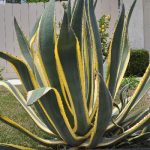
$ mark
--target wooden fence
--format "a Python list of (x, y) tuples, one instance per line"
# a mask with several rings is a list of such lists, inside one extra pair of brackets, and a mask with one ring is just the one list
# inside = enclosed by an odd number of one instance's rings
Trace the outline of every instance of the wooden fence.
[[(14, 16), (15, 16), (19, 24), (26, 35), (28, 37), (30, 32), (32, 29), (34, 24), (39, 16), (41, 15), (47, 4), (41, 3), (33, 4), (12, 4), (0, 5), (0, 50), (3, 50), (8, 52), (14, 55), (20, 56), (20, 53), (18, 43), (16, 39), (16, 34), (14, 28)], [(113, 0), (113, 3), (108, 2), (111, 0), (98, 0), (98, 3), (96, 9), (96, 13), (98, 20), (102, 14), (111, 14), (112, 18), (111, 23), (111, 27), (113, 27), (114, 21), (115, 23), (114, 19), (118, 13), (118, 0)], [(10, 65), (10, 64), (5, 61), (1, 60), (0, 61), (0, 67), (6, 68), (5, 69), (3, 73), (5, 78), (15, 78), (17, 77)], [(56, 2), (56, 14), (57, 21), (58, 23), (61, 19), (63, 14), (63, 9), (60, 2)]]

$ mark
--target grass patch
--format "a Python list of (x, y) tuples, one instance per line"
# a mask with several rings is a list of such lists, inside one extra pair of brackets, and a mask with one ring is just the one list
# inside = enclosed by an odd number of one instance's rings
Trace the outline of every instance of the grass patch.
[[(0, 88), (0, 114), (6, 116), (15, 121), (27, 129), (31, 131), (35, 134), (40, 136), (41, 137), (48, 139), (49, 136), (41, 130), (39, 129), (26, 112), (16, 99), (4, 88), (1, 85)], [(39, 144), (26, 136), (20, 132), (5, 124), (0, 121), (0, 143), (10, 143), (31, 147), (41, 150), (45, 149), (46, 148), (39, 145)], [(20, 91), (23, 91), (22, 87), (20, 87), (18, 88), (22, 90)]]
[[(49, 137), (48, 134), (45, 133), (36, 126), (36, 125), (24, 110), (22, 106), (19, 103), (6, 89), (1, 86), (0, 87), (0, 114), (8, 117), (15, 121), (21, 125), (35, 134), (46, 139), (50, 138)], [(29, 147), (38, 149), (36, 150), (42, 150), (47, 149), (49, 148), (43, 147), (36, 142), (26, 136), (18, 131), (1, 122), (0, 123), (0, 143), (11, 143)], [(148, 95), (148, 93), (138, 105), (134, 111), (137, 110), (142, 107), (143, 108), (150, 106), (150, 99)], [(24, 93), (22, 88), (21, 86), (17, 87)], [(132, 95), (132, 91), (130, 94)]]

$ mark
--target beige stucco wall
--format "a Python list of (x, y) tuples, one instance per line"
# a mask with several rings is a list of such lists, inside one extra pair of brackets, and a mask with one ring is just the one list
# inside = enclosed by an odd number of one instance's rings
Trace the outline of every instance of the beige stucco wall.
[(143, 0), (144, 15), (144, 48), (148, 50), (149, 50), (150, 53), (150, 0)]

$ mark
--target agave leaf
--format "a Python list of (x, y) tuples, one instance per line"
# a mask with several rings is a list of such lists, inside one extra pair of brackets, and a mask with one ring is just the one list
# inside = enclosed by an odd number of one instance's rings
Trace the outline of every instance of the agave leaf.
[(81, 47), (82, 49), (82, 53), (84, 69), (85, 81), (85, 89), (86, 87), (85, 92), (87, 101), (87, 105), (89, 109), (89, 114), (91, 114), (93, 106), (94, 89), (94, 80), (93, 69), (94, 71), (93, 66), (93, 52), (91, 46), (90, 36), (90, 32), (88, 27), (86, 17), (86, 12), (84, 8), (83, 24), (82, 35), (82, 43)]
[(130, 128), (120, 135), (116, 137), (113, 137), (109, 139), (105, 139), (105, 140), (98, 144), (98, 147), (106, 147), (110, 146), (115, 145), (124, 139), (125, 139), (132, 134), (141, 129), (145, 126), (149, 125), (150, 123), (150, 114), (149, 114), (146, 116), (140, 121), (132, 127)]
[[(100, 140), (99, 144), (95, 147), (103, 148), (110, 147), (114, 145), (116, 145), (125, 139), (126, 139), (131, 135), (137, 131), (150, 124), (150, 114), (149, 114), (146, 116), (140, 121), (132, 127), (127, 130), (118, 136), (113, 136), (110, 138), (103, 138), (103, 141)], [(88, 147), (89, 144), (88, 141), (84, 143), (79, 147)]]
[(90, 71), (91, 68), (89, 67), (91, 67), (89, 63), (90, 63), (90, 57), (89, 59), (90, 55), (89, 53), (90, 51), (90, 46), (91, 48), (90, 43), (89, 30), (87, 25), (86, 16), (86, 12), (84, 6), (83, 8), (83, 12), (82, 16), (83, 14), (82, 21), (82, 31), (81, 35), (82, 35), (80, 44), (83, 63), (84, 72), (85, 84), (85, 92), (87, 101), (87, 105), (89, 106), (90, 100), (90, 89), (93, 89), (91, 88), (90, 87), (90, 79), (91, 81), (90, 77), (92, 73)]
[(124, 93), (126, 92), (129, 87), (129, 84), (128, 84), (124, 86), (121, 90), (119, 94), (119, 97), (120, 103), (118, 104), (117, 105), (118, 108), (115, 107), (113, 110), (112, 116), (116, 116), (116, 115), (120, 114), (120, 113), (126, 105), (128, 102), (128, 98), (126, 97), (124, 97)]
[(121, 47), (122, 41), (123, 28), (124, 26), (125, 10), (124, 6), (123, 4), (122, 9), (116, 29), (114, 33), (114, 36), (112, 41), (110, 47), (111, 48), (109, 54), (110, 56), (107, 58), (111, 59), (107, 61), (109, 62), (108, 66), (110, 66), (110, 70), (108, 72), (108, 79), (107, 83), (108, 81), (108, 86), (111, 94), (113, 98), (115, 97), (115, 93), (116, 83), (118, 75), (121, 55), (122, 51)]
[(42, 60), (50, 82), (51, 86), (57, 87), (55, 86), (57, 86), (59, 82), (57, 77), (57, 73), (55, 68), (54, 51), (55, 44), (54, 33), (54, 16), (55, 0), (50, 0), (50, 1), (41, 18), (39, 32), (38, 36), (39, 42), (39, 49), (41, 57)]
[[(89, 35), (90, 42), (88, 41), (91, 46), (89, 48), (89, 72), (90, 70), (89, 77), (90, 78), (89, 85), (89, 96), (88, 101), (89, 105), (89, 109), (90, 115), (93, 109), (94, 101), (94, 76), (96, 71), (101, 73), (102, 77), (103, 75), (103, 61), (101, 47), (100, 43), (101, 43), (99, 32), (96, 19), (94, 12), (94, 10), (93, 1), (85, 1), (85, 7), (87, 22), (87, 27), (88, 25), (87, 31), (91, 34), (87, 34)], [(85, 59), (87, 59), (86, 57)], [(91, 116), (93, 116), (92, 114)]]
[[(7, 53), (1, 52), (0, 51), (0, 56), (3, 60), (4, 59), (12, 64), (15, 68), (16, 72), (19, 76), (25, 87), (28, 91), (33, 90), (34, 88), (32, 81), (30, 76), (29, 69), (25, 63), (21, 60), (16, 57), (13, 56)], [(32, 78), (34, 78), (33, 76)]]
[[(64, 31), (68, 32), (68, 30), (70, 30), (68, 19), (68, 15), (67, 12), (64, 12), (64, 16), (61, 28), (59, 41), (58, 44), (58, 45), (56, 43), (55, 52), (55, 56), (57, 68), (59, 80), (60, 81), (61, 89), (67, 105), (71, 112), (72, 112), (74, 119), (74, 131), (76, 131), (79, 127), (77, 121), (77, 116), (76, 116), (74, 104), (72, 98), (73, 98), (70, 92), (70, 90), (68, 86), (68, 83), (67, 83), (65, 75), (61, 65), (60, 60), (58, 57), (58, 50), (57, 45), (59, 48), (59, 45), (61, 45), (61, 48), (64, 48), (64, 43), (69, 42), (65, 39), (67, 39), (65, 33), (64, 35)], [(69, 48), (65, 49), (68, 50), (68, 49)], [(68, 43), (65, 45), (66, 46)], [(72, 44), (71, 42), (70, 45)]]
[(122, 104), (120, 102), (119, 104), (113, 103), (114, 108), (113, 106), (113, 108), (112, 117), (116, 116), (121, 112)]
[[(68, 107), (68, 110), (69, 108), (71, 113), (72, 113), (74, 120), (73, 126), (74, 124), (73, 130), (76, 131), (78, 127), (76, 126), (78, 126), (77, 123), (77, 117), (75, 111), (74, 105), (73, 102), (69, 89), (68, 85), (66, 81), (64, 73), (61, 66), (60, 60), (58, 58), (58, 53), (55, 55), (58, 69), (57, 69), (59, 74), (59, 78), (63, 94), (66, 101), (66, 103)], [(69, 106), (70, 104), (71, 106), (71, 107)]]
[(119, 100), (120, 99), (122, 106), (122, 110), (125, 106), (127, 102), (125, 97), (124, 99), (124, 97), (123, 94), (124, 96), (124, 94), (129, 88), (130, 83), (126, 85), (121, 89), (119, 96)]
[(83, 61), (84, 69), (85, 81), (85, 85), (86, 91), (85, 89), (86, 94), (87, 104), (89, 107), (89, 103), (90, 97), (89, 99), (90, 95), (89, 97), (90, 85), (90, 78), (91, 74), (90, 70), (91, 70), (90, 66), (89, 62), (90, 64), (90, 56), (89, 54), (90, 50), (89, 52), (90, 46), (90, 42), (88, 34), (89, 34), (89, 33), (86, 20), (86, 15), (84, 10), (83, 22), (82, 37), (82, 46), (81, 44), (82, 52)]
[(142, 113), (133, 119), (132, 120), (132, 121), (127, 125), (131, 127), (137, 123), (147, 115), (150, 113), (149, 107), (148, 109), (144, 110), (146, 111), (140, 112)]
[(0, 143), (0, 149), (7, 150), (24, 150), (22, 149), (29, 150), (35, 150), (35, 149), (22, 146), (19, 145), (9, 144), (4, 143)]
[(101, 46), (101, 40), (98, 27), (96, 17), (94, 11), (93, 1), (89, 0), (85, 2), (85, 4), (87, 16), (88, 24), (90, 30), (92, 45), (93, 50), (95, 54), (96, 64), (98, 68), (97, 68), (99, 73), (103, 76), (103, 60)]
[[(50, 83), (45, 69), (41, 56), (39, 52), (39, 48), (36, 49), (38, 49), (37, 51), (34, 47), (34, 45), (36, 46), (38, 45), (37, 40), (38, 42), (39, 27), (39, 25), (37, 25), (37, 29), (32, 38), (30, 41), (30, 47), (32, 51), (34, 66), (34, 70), (35, 76), (38, 82), (41, 87), (46, 86), (50, 86)], [(40, 17), (39, 24), (40, 24), (41, 19)]]
[[(106, 77), (105, 78), (103, 59), (101, 47), (101, 41), (94, 11), (97, 1), (89, 0), (75, 0), (74, 7), (71, 11), (71, 0), (69, 0), (67, 9), (65, 11), (60, 33), (58, 38), (57, 38), (54, 12), (55, 0), (50, 0), (50, 1), (43, 15), (37, 22), (31, 34), (30, 43), (28, 42), (15, 19), (15, 28), (22, 53), (25, 61), (23, 61), (6, 53), (0, 52), (0, 57), (10, 62), (15, 68), (26, 88), (28, 92), (27, 101), (18, 90), (17, 88), (7, 82), (2, 82), (5, 87), (14, 95), (38, 126), (44, 131), (57, 138), (56, 139), (50, 140), (43, 139), (35, 135), (7, 117), (0, 115), (0, 120), (22, 132), (39, 143), (47, 146), (54, 145), (65, 145), (91, 148), (100, 147), (111, 147), (124, 141), (128, 138), (128, 141), (138, 141), (141, 139), (147, 139), (149, 135), (150, 116), (149, 109), (142, 112), (141, 108), (137, 113), (131, 113), (132, 110), (150, 88), (150, 64), (143, 78), (131, 99), (124, 99), (122, 95), (126, 89), (126, 87), (122, 89), (119, 104), (115, 104), (114, 100), (119, 89), (126, 70), (130, 55), (128, 36), (128, 28), (132, 12), (136, 2), (135, 0), (126, 19), (124, 5), (122, 7), (122, 11), (112, 40), (109, 49), (108, 65)], [(38, 117), (31, 107), (26, 105), (30, 105), (35, 104), (42, 120)], [(39, 46), (35, 54), (34, 45), (37, 39)], [(9, 146), (12, 148), (19, 148), (18, 146), (4, 144), (5, 146)], [(141, 135), (134, 135), (132, 134), (140, 130), (141, 130)], [(122, 134), (119, 129), (123, 127)], [(106, 136), (110, 134), (110, 138)]]
[(98, 108), (98, 104), (99, 102), (97, 96), (98, 94), (97, 93), (99, 90), (98, 80), (96, 76), (95, 75), (95, 79), (93, 93), (93, 100), (89, 102), (91, 102), (90, 105), (89, 111), (92, 111), (88, 113), (90, 114), (90, 121), (93, 125), (94, 123), (94, 121), (96, 117), (96, 115)]
[(17, 36), (17, 37), (19, 44), (22, 54), (26, 61), (28, 63), (32, 70), (34, 70), (34, 67), (32, 55), (28, 42), (25, 36), (21, 30), (18, 24), (16, 19), (14, 17), (14, 24)]
[[(54, 51), (56, 42), (54, 36), (55, 38), (54, 25), (54, 15), (55, 1), (53, 0), (51, 0), (44, 13), (42, 16), (39, 31), (39, 48), (41, 57), (41, 61), (43, 62), (45, 70), (46, 70), (50, 83), (50, 86), (54, 87), (59, 90), (60, 94), (62, 94), (61, 92), (61, 88), (58, 75), (56, 68), (56, 65)], [(50, 43), (52, 44), (49, 44)], [(48, 46), (45, 46), (46, 45)], [(48, 54), (50, 55), (47, 55)]]
[[(35, 62), (34, 56), (35, 57), (34, 55), (36, 51), (34, 47), (35, 43), (37, 44), (35, 45), (39, 45), (37, 43), (38, 40), (37, 39), (39, 31), (40, 22), (41, 20), (41, 15), (37, 20), (35, 24), (31, 33), (30, 32), (30, 36), (29, 45), (32, 52), (33, 58), (33, 62), (34, 60)], [(34, 61), (34, 65), (36, 65), (36, 64)]]
[(50, 86), (50, 83), (47, 75), (42, 61), (39, 53), (38, 52), (34, 52), (33, 56), (34, 58), (33, 57), (34, 61), (34, 65), (35, 67), (34, 72), (36, 80), (37, 80), (40, 87), (46, 86)]
[(134, 1), (129, 11), (127, 22), (127, 30), (129, 25), (129, 24), (133, 11), (137, 1), (138, 0), (134, 0)]
[(145, 133), (150, 132), (150, 125), (146, 126), (143, 130), (142, 133)]
[(97, 0), (95, 0), (94, 4), (94, 8), (96, 8)]
[[(84, 0), (76, 0), (74, 8), (72, 13), (71, 24), (72, 25), (70, 25), (77, 37), (79, 41), (80, 45), (81, 45), (82, 30), (82, 22), (83, 12), (84, 4)], [(80, 18), (79, 16), (80, 13)]]
[(103, 138), (103, 136), (108, 125), (111, 119), (112, 111), (112, 99), (108, 89), (107, 88), (102, 76), (100, 75), (99, 74), (99, 79), (97, 81), (98, 86), (97, 97), (97, 101), (99, 101), (98, 104), (99, 105), (98, 108), (96, 117), (94, 125), (94, 127), (91, 137), (89, 146), (91, 147), (95, 147)]
[(86, 104), (85, 89), (85, 82), (83, 64), (79, 43), (76, 38), (72, 30), (70, 29), (68, 29), (68, 25), (67, 16), (65, 13), (62, 25), (58, 42), (58, 49), (55, 50), (55, 54), (57, 66), (58, 71), (61, 78), (60, 82), (64, 82), (66, 89), (68, 89), (67, 92), (71, 94), (68, 95), (71, 95), (72, 99), (70, 102), (73, 101), (73, 103), (76, 114), (75, 113), (77, 120), (77, 132), (79, 135), (83, 135), (87, 132), (89, 124), (88, 121), (88, 113)]
[[(38, 87), (38, 85), (35, 78), (34, 79), (34, 74), (33, 76), (32, 72), (28, 66), (21, 60), (6, 53), (2, 52), (0, 52), (0, 57), (8, 61), (14, 66), (17, 73), (22, 81), (24, 86), (25, 86), (26, 90), (29, 91), (33, 90), (33, 89)], [(44, 108), (43, 108), (41, 103), (37, 104), (35, 106), (39, 114), (42, 118), (46, 125), (51, 129), (54, 129), (51, 127), (51, 123), (47, 120), (48, 116), (47, 117), (45, 113), (44, 112)], [(51, 130), (55, 133), (58, 133), (54, 130)]]
[[(130, 115), (125, 121), (121, 123), (121, 128), (124, 130), (128, 129), (135, 125), (136, 124), (146, 116), (148, 115), (150, 111), (149, 112), (149, 107), (148, 109), (142, 111), (141, 110), (139, 114), (139, 112), (135, 113), (132, 114), (134, 115)], [(117, 133), (118, 134), (120, 134), (120, 128)]]
[[(73, 127), (73, 117), (69, 109), (70, 106), (66, 105), (68, 104), (66, 100), (63, 96), (62, 89), (61, 91), (61, 86), (59, 80), (58, 73), (56, 68), (56, 64), (54, 51), (56, 42), (55, 36), (54, 21), (54, 16), (55, 0), (50, 0), (50, 1), (42, 16), (40, 24), (39, 32), (38, 36), (39, 42), (39, 49), (41, 57), (41, 61), (43, 62), (44, 68), (42, 68), (46, 70), (50, 85), (52, 87), (56, 88), (59, 92), (62, 98), (64, 107), (65, 107), (66, 112), (69, 119)], [(46, 102), (45, 100), (44, 102)]]
[[(132, 109), (141, 99), (149, 89), (150, 87), (150, 65), (149, 65), (142, 79), (139, 84), (130, 100), (123, 110), (116, 119), (115, 123), (118, 124), (120, 124), (127, 116)], [(114, 128), (114, 124), (110, 124), (107, 129), (107, 131), (108, 131)]]
[[(69, 145), (74, 146), (80, 145), (83, 141), (83, 140), (87, 138), (88, 137), (84, 137), (76, 136), (76, 135), (73, 131), (71, 127), (67, 117), (66, 114), (61, 98), (57, 90), (53, 88), (40, 88), (42, 89), (35, 90), (30, 92), (28, 96), (28, 104), (32, 104), (32, 103), (37, 101), (39, 97), (46, 97), (47, 102), (48, 100), (47, 106), (44, 105), (43, 105), (47, 112), (53, 123), (54, 128), (57, 130), (61, 138), (69, 144)], [(49, 109), (49, 107), (47, 107), (50, 106), (54, 106)], [(37, 95), (38, 92), (38, 97), (34, 95)], [(63, 126), (63, 131), (62, 129)]]
[(44, 131), (53, 136), (54, 136), (54, 133), (50, 131), (46, 125), (41, 121), (33, 110), (32, 108), (27, 106), (27, 103), (24, 97), (17, 88), (9, 83), (10, 82), (4, 81), (0, 81), (1, 85), (2, 85), (7, 89), (9, 90), (11, 94), (15, 96), (15, 97), (25, 110), (36, 124), (36, 125)]
[[(18, 58), (13, 56), (10, 54), (4, 52), (0, 52), (0, 57), (5, 60), (9, 62), (14, 68), (17, 74), (21, 80), (23, 84), (24, 85), (26, 90), (29, 91), (34, 89), (34, 87), (38, 87), (39, 86), (37, 81), (36, 80), (32, 70), (31, 69), (24, 61)], [(40, 82), (39, 80), (41, 79), (37, 80)]]
[(75, 10), (77, 0), (74, 0), (72, 11), (72, 14)]
[(146, 93), (150, 88), (150, 63), (149, 65), (144, 76), (138, 86), (132, 98), (133, 100), (131, 101), (134, 101), (134, 106), (133, 104), (132, 109), (136, 106)]
[(43, 84), (41, 80), (41, 78), (37, 69), (35, 65), (34, 64), (34, 54), (33, 56), (34, 52), (33, 53), (32, 49), (30, 49), (29, 43), (22, 31), (19, 26), (16, 19), (14, 19), (14, 23), (17, 36), (17, 37), (21, 51), (22, 54), (26, 62), (30, 67), (33, 72), (35, 72), (36, 76), (37, 79), (41, 87), (42, 85), (43, 87)]
[(30, 40), (28, 41), (32, 41), (32, 40), (36, 33), (38, 29), (41, 18), (41, 15), (36, 21), (36, 22), (30, 34)]
[(125, 35), (124, 44), (122, 55), (122, 57), (120, 67), (118, 77), (116, 82), (118, 83), (116, 83), (115, 96), (113, 97), (115, 97), (119, 89), (125, 73), (127, 68), (130, 57), (130, 50), (129, 46), (128, 39), (127, 35)]
[(118, 123), (125, 119), (128, 113), (129, 113), (132, 108), (134, 108), (134, 107), (141, 99), (146, 93), (149, 89), (150, 87), (150, 65), (149, 65), (143, 77), (135, 91), (135, 92), (131, 98), (131, 99), (125, 107), (122, 112), (118, 117), (117, 121)]
[(138, 111), (131, 113), (121, 122), (121, 126), (127, 126), (127, 124), (128, 124), (137, 117), (141, 115), (140, 114), (144, 112), (145, 110), (146, 109), (148, 108), (143, 108), (144, 109), (139, 109)]
[(65, 142), (57, 140), (49, 140), (41, 138), (31, 132), (20, 125), (7, 117), (0, 115), (0, 120), (3, 122), (16, 129), (23, 133), (35, 141), (43, 145), (48, 146), (53, 145), (57, 145), (58, 143), (61, 144), (65, 144)]
[(37, 89), (34, 91), (29, 91), (27, 95), (27, 105), (29, 106), (34, 104), (32, 103), (34, 103), (44, 95), (45, 95), (52, 89), (48, 87), (44, 87), (42, 88)]
[(147, 140), (150, 139), (150, 132), (146, 132), (148, 133), (143, 133), (139, 135), (132, 138), (128, 139), (128, 143), (129, 142), (132, 143), (130, 142), (135, 143), (142, 142)]
[(130, 57), (130, 51), (128, 37), (128, 28), (130, 20), (134, 7), (136, 3), (136, 0), (134, 0), (134, 1), (129, 11), (129, 13), (127, 17), (126, 21), (124, 25), (123, 33), (122, 38), (122, 43), (121, 50), (122, 48), (122, 53), (120, 57), (121, 57), (119, 71), (117, 79), (116, 87), (115, 92), (115, 96), (113, 97), (115, 97), (119, 89), (123, 78), (127, 68)]

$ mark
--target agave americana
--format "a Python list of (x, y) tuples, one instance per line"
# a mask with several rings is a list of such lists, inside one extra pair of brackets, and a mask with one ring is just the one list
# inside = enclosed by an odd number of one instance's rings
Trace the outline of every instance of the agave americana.
[[(73, 147), (77, 147), (94, 148), (98, 147), (102, 148), (122, 145), (127, 142), (135, 142), (150, 138), (150, 117), (149, 108), (144, 110), (140, 109), (135, 113), (131, 113), (133, 109), (139, 102), (144, 95), (150, 88), (150, 64), (143, 77), (135, 91), (133, 96), (127, 98), (123, 96), (129, 85), (122, 88), (120, 94), (119, 103), (116, 103), (116, 96), (120, 88), (130, 57), (130, 49), (128, 39), (128, 28), (131, 15), (137, 0), (135, 0), (127, 16), (125, 16), (125, 9), (123, 4), (122, 9), (114, 31), (113, 37), (109, 47), (109, 55), (107, 61), (103, 64), (103, 57), (101, 47), (100, 37), (96, 19), (94, 12), (94, 7), (93, 0), (76, 0), (72, 9), (70, 0), (68, 2), (67, 7), (64, 11), (63, 19), (59, 35), (57, 37), (54, 8), (55, 10), (55, 0), (50, 0), (49, 4), (42, 15), (37, 22), (28, 40), (17, 23), (15, 18), (14, 22), (17, 36), (23, 58), (21, 59), (4, 52), (0, 52), (0, 57), (11, 63), (16, 71), (26, 90), (27, 98), (23, 96), (17, 88), (6, 81), (0, 81), (15, 97), (21, 104), (38, 127), (48, 134), (52, 138), (44, 139), (36, 135), (23, 127), (14, 121), (5, 116), (0, 115), (0, 120), (24, 133), (32, 139), (47, 147), (51, 147), (59, 145), (65, 145)], [(20, 149), (28, 149), (21, 146), (10, 144), (3, 144), (2, 142), (1, 147), (8, 147)], [(36, 113), (34, 110), (30, 105), (35, 105)]]

